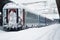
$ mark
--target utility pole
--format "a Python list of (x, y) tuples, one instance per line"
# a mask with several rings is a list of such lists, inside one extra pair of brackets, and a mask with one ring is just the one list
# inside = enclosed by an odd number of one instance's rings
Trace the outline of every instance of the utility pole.
[(57, 5), (59, 14), (59, 24), (60, 22), (60, 0), (56, 0)]

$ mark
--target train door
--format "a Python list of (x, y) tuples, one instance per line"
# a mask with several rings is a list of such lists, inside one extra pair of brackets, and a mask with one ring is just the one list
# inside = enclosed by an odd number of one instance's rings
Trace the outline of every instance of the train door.
[(19, 9), (8, 9), (7, 11), (6, 18), (7, 16), (6, 21), (8, 23), (8, 27), (9, 26), (14, 28), (15, 27), (17, 27), (18, 19), (18, 15), (17, 10)]

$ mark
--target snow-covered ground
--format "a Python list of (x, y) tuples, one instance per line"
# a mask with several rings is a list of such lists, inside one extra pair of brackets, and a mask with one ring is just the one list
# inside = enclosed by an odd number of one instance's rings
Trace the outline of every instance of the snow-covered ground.
[(40, 28), (31, 28), (24, 30), (16, 32), (8, 32), (0, 31), (0, 40), (60, 40), (60, 24), (54, 24), (52, 25)]

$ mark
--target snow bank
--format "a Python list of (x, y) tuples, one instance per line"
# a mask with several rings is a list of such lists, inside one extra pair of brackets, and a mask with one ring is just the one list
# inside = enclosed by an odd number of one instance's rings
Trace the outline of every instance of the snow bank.
[[(60, 24), (55, 24), (53, 25), (40, 28), (32, 28), (20, 31), (16, 32), (4, 32), (0, 33), (0, 40), (51, 40), (56, 39), (57, 40), (55, 34), (57, 32), (57, 28), (58, 30), (60, 27), (59, 26)], [(60, 37), (60, 36), (59, 35), (59, 37)], [(59, 40), (59, 39), (58, 38), (58, 40)]]

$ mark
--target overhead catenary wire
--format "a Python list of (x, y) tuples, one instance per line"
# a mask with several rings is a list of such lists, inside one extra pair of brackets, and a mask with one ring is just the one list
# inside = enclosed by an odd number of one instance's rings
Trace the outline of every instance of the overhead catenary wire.
[(22, 3), (23, 5), (27, 5), (39, 3), (46, 3), (48, 1), (36, 1), (38, 2), (34, 2), (26, 3)]

